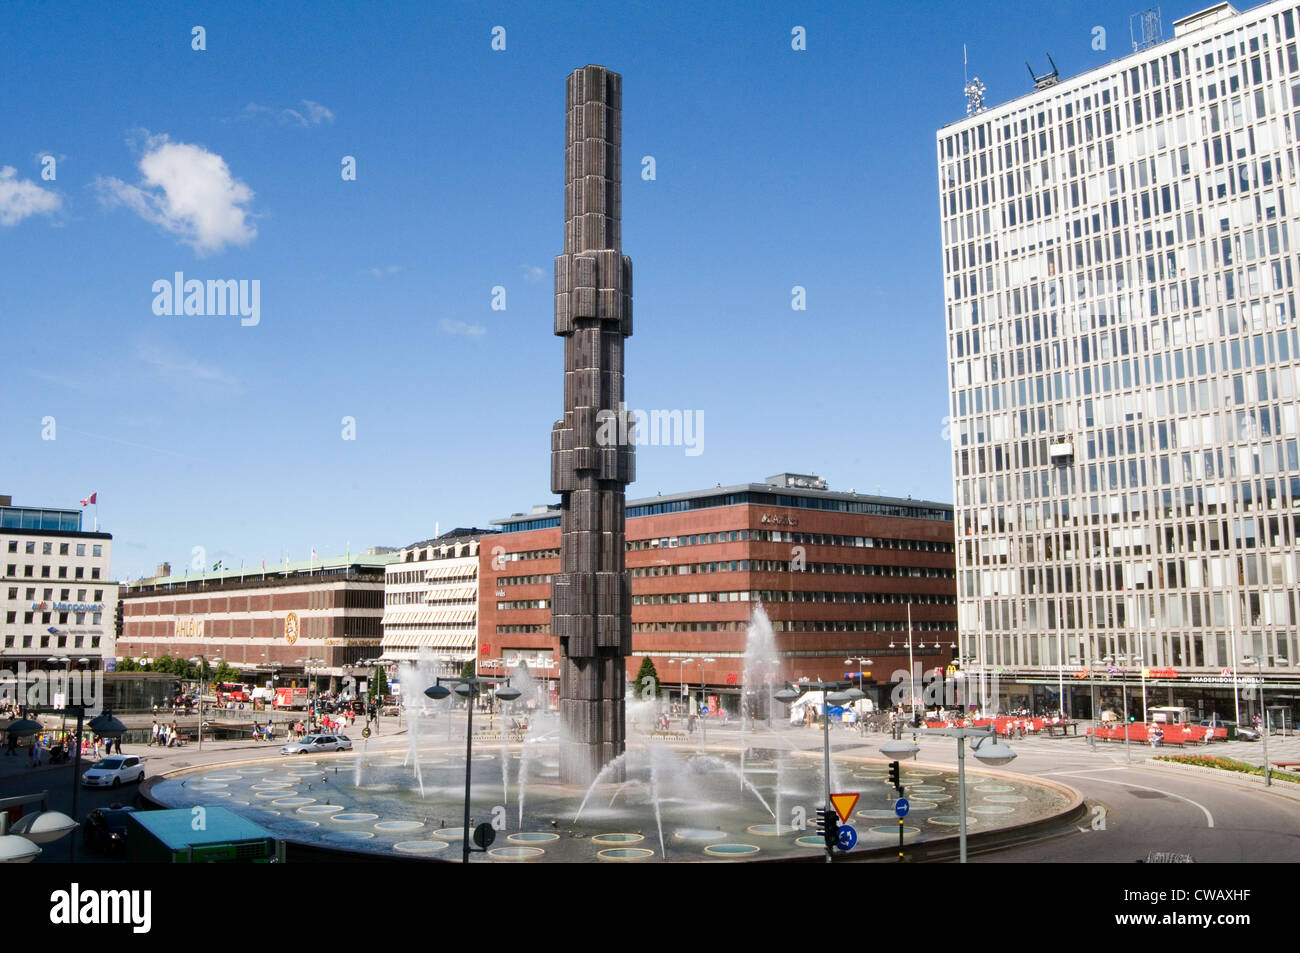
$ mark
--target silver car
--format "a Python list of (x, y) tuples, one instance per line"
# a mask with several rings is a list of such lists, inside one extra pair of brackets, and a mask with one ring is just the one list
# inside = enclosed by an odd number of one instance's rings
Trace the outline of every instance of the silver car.
[(306, 736), (300, 740), (283, 745), (280, 750), (280, 754), (284, 755), (329, 752), (334, 751), (352, 751), (352, 743), (346, 735), (318, 734)]

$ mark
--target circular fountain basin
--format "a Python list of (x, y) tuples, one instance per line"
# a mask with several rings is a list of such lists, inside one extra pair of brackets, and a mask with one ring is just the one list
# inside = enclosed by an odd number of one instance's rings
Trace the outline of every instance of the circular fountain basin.
[[(881, 836), (898, 837), (899, 827), (875, 826), (867, 829), (867, 833), (872, 835)], [(921, 829), (916, 827), (906, 826), (902, 828), (904, 837), (909, 837), (920, 833)]]
[[(791, 807), (821, 803), (825, 785), (819, 752), (791, 752), (775, 745), (746, 758), (743, 775), (739, 752), (638, 740), (633, 735), (616, 781), (609, 773), (584, 786), (558, 782), (557, 741), (540, 741), (525, 748), (487, 743), (472, 764), (475, 823), (486, 819), (492, 805), (504, 805), (508, 829), (498, 835), (498, 850), (528, 848), (541, 854), (484, 853), (475, 862), (530, 860), (572, 863), (646, 859), (680, 861), (806, 858), (808, 849), (825, 849), (820, 836), (788, 826)], [(220, 802), (285, 839), (327, 846), (345, 844), (369, 854), (450, 855), (462, 844), (461, 814), (465, 787), (463, 741), (415, 740), (405, 758), (381, 753), (343, 761), (274, 761), (246, 774), (244, 766), (214, 765), (155, 780), (147, 796), (166, 808)], [(887, 832), (867, 838), (867, 849), (885, 847), (900, 829), (891, 807), (895, 797), (882, 763), (837, 752), (835, 766), (843, 787), (862, 795), (855, 822)], [(1012, 808), (1010, 813), (967, 812), (984, 832), (1052, 816), (1070, 804), (1061, 788), (1017, 777), (1005, 794), (1026, 800), (1000, 802), (972, 795), (980, 806)], [(927, 765), (908, 769), (912, 811), (905, 834), (913, 843), (952, 836), (952, 828), (929, 822), (933, 810), (953, 810), (953, 772)], [(1011, 784), (1000, 775), (976, 776), (981, 786)], [(632, 851), (629, 855), (598, 856), (607, 851)], [(332, 837), (337, 834), (373, 834), (369, 837)]]
[[(416, 821), (379, 821), (373, 825), (375, 830), (387, 833), (408, 833), (424, 828), (424, 823)], [(462, 833), (459, 829), (455, 829), (457, 837)], [(436, 832), (438, 836), (445, 836), (440, 832)]]
[(487, 855), (498, 860), (524, 862), (534, 860), (544, 855), (545, 850), (535, 847), (509, 846), (490, 850)]
[[(955, 828), (960, 826), (960, 815), (936, 815), (927, 819), (928, 823), (947, 828)], [(969, 827), (978, 823), (978, 818), (973, 816), (967, 815), (967, 826)]]
[(655, 852), (649, 849), (641, 848), (623, 847), (625, 848), (613, 848), (600, 851), (597, 855), (598, 860), (608, 862), (632, 862), (643, 861), (655, 856)]
[(711, 856), (733, 858), (751, 856), (760, 852), (761, 848), (756, 845), (752, 845), (736, 843), (726, 843), (709, 845), (704, 848), (705, 853)]
[(683, 828), (674, 832), (674, 838), (679, 841), (691, 843), (705, 843), (725, 840), (727, 834), (721, 831), (699, 828)]
[(507, 841), (515, 843), (538, 843), (558, 841), (560, 838), (560, 834), (549, 832), (521, 832), (507, 835)]
[(605, 845), (629, 845), (638, 843), (645, 840), (644, 835), (631, 833), (611, 833), (607, 834), (601, 834), (590, 837), (593, 843)]
[(362, 831), (347, 831), (329, 831), (324, 835), (332, 839), (343, 840), (362, 841), (371, 839), (375, 836), (372, 832)]

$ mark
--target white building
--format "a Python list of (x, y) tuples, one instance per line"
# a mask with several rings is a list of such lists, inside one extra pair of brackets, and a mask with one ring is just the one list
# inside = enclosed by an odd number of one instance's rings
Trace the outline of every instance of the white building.
[(15, 670), (16, 665), (93, 670), (102, 668), (102, 660), (115, 658), (115, 629), (119, 587), (110, 579), (111, 534), (83, 530), (81, 510), (13, 506), (10, 496), (0, 496), (0, 614), (0, 668)]
[(433, 539), (409, 545), (399, 551), (397, 560), (386, 567), (383, 625), (383, 657), (390, 662), (413, 661), (421, 655), (441, 661), (448, 673), (458, 673), (463, 663), (478, 658), (479, 537), (494, 534), (493, 530), (458, 528)]
[(1021, 697), (1051, 709), (1062, 686), (1075, 714), (1088, 714), (1095, 679), (1105, 700), (1138, 680), (1158, 698), (1231, 717), (1258, 711), (1240, 685), (1259, 659), (1267, 686), (1297, 686), (1297, 579), (1300, 574), (1300, 451), (1297, 446), (1300, 361), (1295, 292), (1300, 278), (1300, 59), (1297, 4), (1277, 1), (1240, 13), (1225, 3), (1175, 22), (1174, 37), (1072, 79), (1040, 82), (1034, 92), (942, 128), (937, 136), (951, 406), (961, 653), (976, 667), (1001, 672), (1003, 704)]

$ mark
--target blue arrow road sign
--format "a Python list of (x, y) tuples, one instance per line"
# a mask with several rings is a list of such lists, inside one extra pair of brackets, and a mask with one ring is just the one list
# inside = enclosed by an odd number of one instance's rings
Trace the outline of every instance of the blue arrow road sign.
[(839, 828), (839, 835), (837, 843), (837, 847), (843, 851), (849, 851), (856, 845), (858, 838), (855, 828), (849, 825), (841, 825)]
[(899, 798), (894, 805), (894, 809), (897, 816), (901, 818), (906, 817), (910, 809), (909, 801), (905, 798)]

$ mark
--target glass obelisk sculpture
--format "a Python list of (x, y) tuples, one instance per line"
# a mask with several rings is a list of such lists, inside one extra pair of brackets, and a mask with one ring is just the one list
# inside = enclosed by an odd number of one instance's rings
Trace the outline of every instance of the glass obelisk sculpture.
[[(552, 583), (552, 631), (560, 642), (560, 706), (563, 730), (560, 765), (562, 783), (589, 784), (604, 767), (625, 752), (625, 660), (631, 649), (630, 587), (625, 568), (625, 488), (634, 478), (633, 434), (629, 415), (624, 409), (624, 339), (632, 333), (631, 260), (621, 254), (621, 75), (591, 64), (575, 71), (567, 78), (566, 116), (564, 253), (555, 259), (555, 334), (564, 337), (564, 417), (552, 427), (551, 485), (561, 499), (561, 566)], [(622, 768), (610, 773), (610, 780), (622, 780)]]

